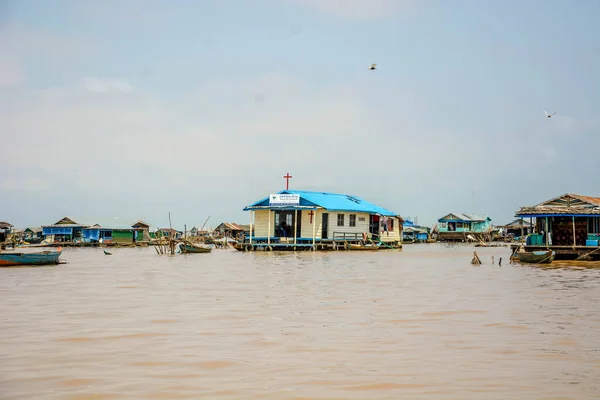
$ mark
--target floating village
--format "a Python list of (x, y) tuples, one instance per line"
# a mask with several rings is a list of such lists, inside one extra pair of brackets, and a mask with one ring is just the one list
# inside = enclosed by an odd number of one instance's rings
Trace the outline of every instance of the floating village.
[[(0, 222), (0, 266), (60, 264), (62, 247), (79, 246), (103, 246), (105, 255), (111, 255), (110, 247), (153, 246), (159, 255), (168, 254), (210, 253), (214, 249), (235, 249), (242, 252), (263, 251), (367, 251), (402, 250), (404, 244), (447, 242), (472, 243), (474, 247), (507, 246), (512, 248), (511, 260), (527, 263), (550, 263), (555, 260), (600, 261), (600, 198), (574, 194), (564, 194), (535, 205), (521, 207), (514, 215), (515, 219), (505, 225), (495, 225), (488, 216), (454, 212), (440, 216), (432, 227), (419, 226), (417, 219), (403, 218), (398, 212), (385, 209), (355, 195), (312, 191), (289, 190), (289, 174), (286, 174), (287, 189), (268, 195), (242, 208), (250, 214), (248, 224), (223, 222), (213, 229), (205, 229), (208, 219), (200, 226), (178, 230), (172, 227), (154, 227), (147, 221), (139, 220), (127, 225), (104, 224), (98, 221), (80, 221), (65, 217), (46, 225), (18, 229), (8, 222)], [(57, 248), (52, 250), (32, 251), (20, 250), (40, 247)], [(477, 265), (480, 261), (475, 251), (472, 263)]]

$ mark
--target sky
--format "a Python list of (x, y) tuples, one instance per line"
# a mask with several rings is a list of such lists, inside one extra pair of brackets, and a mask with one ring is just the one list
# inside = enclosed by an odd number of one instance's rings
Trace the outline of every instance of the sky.
[[(600, 196), (600, 1), (594, 0), (567, 1), (561, 0), (420, 0), (102, 0), (0, 0), (0, 218), (18, 227), (51, 224), (66, 215), (76, 219), (133, 221), (143, 218), (155, 226), (167, 226), (169, 211), (175, 227), (208, 225), (214, 227), (223, 221), (249, 223), (245, 206), (285, 188), (284, 174), (291, 173), (290, 189), (339, 192), (355, 195), (428, 225), (450, 212), (488, 214), (496, 225), (511, 222), (517, 209), (566, 193)], [(543, 110), (558, 113), (547, 119)]]

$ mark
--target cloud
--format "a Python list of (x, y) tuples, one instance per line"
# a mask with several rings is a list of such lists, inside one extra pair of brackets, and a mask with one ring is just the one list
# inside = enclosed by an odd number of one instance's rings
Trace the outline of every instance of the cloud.
[[(124, 217), (137, 219), (138, 213), (154, 215), (157, 209), (167, 210), (177, 204), (181, 212), (204, 219), (209, 212), (218, 219), (218, 215), (241, 215), (241, 208), (251, 201), (281, 187), (281, 176), (288, 171), (296, 174), (292, 186), (310, 189), (348, 191), (371, 198), (373, 185), (379, 188), (374, 200), (383, 199), (403, 190), (401, 185), (389, 185), (389, 172), (398, 177), (403, 151), (405, 160), (420, 162), (419, 149), (430, 141), (426, 132), (416, 137), (409, 130), (413, 116), (421, 114), (412, 106), (397, 112), (396, 132), (390, 130), (389, 123), (368, 101), (361, 88), (332, 85), (316, 90), (297, 78), (280, 74), (269, 74), (250, 81), (217, 81), (179, 98), (166, 100), (144, 90), (133, 90), (126, 80), (87, 78), (81, 84), (70, 87), (22, 91), (11, 97), (10, 108), (0, 109), (0, 131), (6, 133), (0, 156), (9, 167), (6, 171), (11, 192), (27, 201), (27, 194), (36, 186), (32, 183), (27, 187), (15, 183), (26, 178), (52, 185), (49, 195), (59, 205), (61, 196), (79, 199), (76, 206), (69, 200), (60, 214), (70, 214), (67, 204), (85, 215), (87, 208), (109, 208), (104, 211), (122, 213)], [(440, 139), (429, 145), (428, 156), (440, 158), (455, 145), (451, 139)], [(392, 91), (386, 94), (397, 104), (410, 103), (406, 93)], [(433, 169), (425, 162), (420, 172), (412, 173), (413, 180)], [(413, 184), (409, 191), (422, 190), (425, 184)], [(264, 102), (255, 102), (256, 93), (263, 94)], [(182, 206), (182, 198), (198, 200)], [(355, 180), (356, 172), (369, 180)], [(204, 205), (198, 210), (197, 201)]]
[(24, 178), (18, 179), (12, 178), (8, 178), (0, 181), (0, 187), (3, 191), (10, 192), (42, 192), (47, 190), (51, 187), (48, 182), (42, 179), (38, 178)]
[[(34, 90), (22, 88), (16, 93), (0, 92), (0, 125), (3, 136), (0, 157), (7, 166), (3, 171), (2, 187), (10, 193), (15, 205), (6, 211), (33, 224), (71, 214), (112, 214), (134, 220), (146, 215), (154, 224), (161, 225), (168, 211), (174, 212), (175, 225), (201, 223), (209, 214), (213, 220), (246, 220), (242, 207), (283, 187), (285, 172), (293, 174), (292, 188), (352, 193), (401, 213), (420, 214), (424, 223), (449, 209), (468, 211), (474, 187), (477, 191), (481, 212), (490, 212), (491, 203), (511, 214), (512, 206), (498, 205), (499, 199), (485, 193), (510, 193), (529, 171), (547, 173), (563, 156), (564, 149), (552, 138), (539, 141), (535, 135), (522, 142), (487, 136), (478, 131), (433, 124), (426, 100), (414, 92), (400, 90), (396, 87), (356, 82), (351, 85), (330, 84), (316, 88), (298, 77), (274, 72), (252, 79), (214, 80), (184, 95), (163, 97), (139, 84), (137, 90), (124, 78), (74, 80), (71, 86)], [(45, 215), (35, 217), (27, 211), (36, 205), (31, 191), (44, 189)], [(258, 93), (264, 101), (255, 102)]]
[(119, 79), (101, 79), (94, 77), (88, 77), (83, 80), (82, 84), (84, 89), (92, 92), (103, 93), (120, 92), (125, 93), (129, 93), (135, 89), (130, 83), (125, 80)]
[(23, 80), (24, 74), (22, 67), (19, 62), (15, 58), (0, 54), (0, 87), (5, 86), (11, 86), (20, 84)]
[(417, 0), (291, 0), (296, 4), (345, 19), (352, 20), (365, 20), (378, 19), (405, 12), (410, 12), (423, 4)]

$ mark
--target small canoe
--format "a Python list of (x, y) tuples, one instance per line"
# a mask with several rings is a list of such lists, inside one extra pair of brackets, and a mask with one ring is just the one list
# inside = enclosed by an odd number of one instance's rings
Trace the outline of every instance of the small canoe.
[(357, 244), (352, 244), (348, 243), (348, 250), (355, 250), (372, 251), (379, 250), (380, 246), (379, 244), (367, 244), (363, 245)]
[(517, 252), (516, 256), (517, 260), (523, 263), (543, 264), (552, 263), (555, 257), (555, 251), (535, 251), (533, 252)]
[(199, 246), (186, 244), (182, 244), (180, 247), (182, 253), (210, 253), (213, 247), (209, 246)]
[(35, 265), (47, 265), (58, 264), (60, 263), (59, 258), (63, 250), (59, 251), (48, 251), (29, 253), (0, 253), (0, 267), (18, 266)]

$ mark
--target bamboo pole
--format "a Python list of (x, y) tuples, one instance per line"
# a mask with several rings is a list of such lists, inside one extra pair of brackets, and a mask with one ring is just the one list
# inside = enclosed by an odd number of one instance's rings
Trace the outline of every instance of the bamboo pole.
[(576, 235), (575, 222), (575, 218), (576, 217), (572, 216), (572, 220), (573, 234), (573, 246), (575, 249), (576, 245)]

